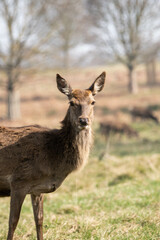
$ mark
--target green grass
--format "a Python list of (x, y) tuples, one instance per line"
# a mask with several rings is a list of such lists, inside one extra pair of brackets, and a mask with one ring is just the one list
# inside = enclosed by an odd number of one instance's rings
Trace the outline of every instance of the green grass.
[[(152, 164), (156, 167), (156, 172), (147, 165), (148, 157), (134, 159), (130, 157), (123, 158), (111, 157), (103, 161), (98, 161), (92, 158), (85, 169), (81, 172), (72, 174), (64, 183), (62, 187), (56, 192), (52, 194), (46, 194), (44, 202), (44, 239), (51, 240), (53, 239), (58, 240), (79, 240), (83, 239), (88, 240), (125, 239), (132, 239), (147, 240), (160, 238), (160, 182), (159, 175), (160, 171), (157, 167), (160, 163), (160, 155), (156, 155), (152, 160)], [(36, 239), (36, 235), (35, 230), (30, 200), (28, 195), (23, 206), (21, 216), (15, 235), (15, 239)], [(9, 198), (0, 198), (0, 239), (5, 239), (7, 232), (8, 215), (9, 207)]]
[[(159, 141), (160, 131), (159, 126), (151, 123), (139, 123), (133, 123), (133, 127), (139, 132), (140, 138), (136, 139), (129, 139), (126, 137), (111, 139), (109, 153), (100, 162), (99, 157), (106, 147), (106, 141), (99, 132), (98, 125), (96, 128), (95, 142), (90, 159), (86, 167), (81, 171), (70, 175), (60, 188), (54, 194), (45, 194), (44, 205), (44, 239), (49, 240), (140, 240), (156, 240), (160, 239), (160, 139)], [(24, 239), (32, 240), (36, 240), (36, 234), (30, 199), (28, 195), (23, 205), (20, 221), (15, 233), (15, 240), (20, 240)], [(9, 198), (0, 198), (0, 240), (6, 239), (8, 226), (9, 204)]]

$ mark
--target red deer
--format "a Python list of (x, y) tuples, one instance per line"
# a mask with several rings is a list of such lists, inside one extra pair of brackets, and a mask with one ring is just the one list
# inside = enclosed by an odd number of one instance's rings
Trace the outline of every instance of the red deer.
[(111, 137), (117, 134), (121, 135), (125, 135), (129, 137), (138, 137), (138, 132), (136, 131), (130, 126), (127, 123), (118, 121), (104, 120), (106, 121), (101, 122), (100, 125), (100, 132), (103, 134), (107, 141), (106, 142), (106, 146), (104, 152), (101, 154), (100, 159), (101, 160), (108, 157), (109, 153), (110, 144), (111, 140)]
[(110, 133), (114, 134), (127, 135), (129, 137), (138, 137), (138, 135), (137, 131), (136, 131), (130, 126), (126, 123), (117, 121), (104, 121), (106, 122), (101, 122), (100, 125), (100, 129), (103, 135), (107, 138), (109, 137)]
[(87, 90), (73, 90), (66, 80), (57, 74), (57, 88), (68, 97), (70, 105), (63, 121), (61, 129), (56, 129), (52, 130), (38, 126), (27, 126), (16, 128), (10, 128), (0, 127), (0, 196), (11, 196), (10, 208), (9, 227), (7, 240), (12, 240), (19, 218), (22, 205), (26, 195), (30, 193), (31, 197), (37, 233), (37, 240), (43, 240), (43, 193), (47, 193), (54, 192), (62, 183), (67, 176), (72, 172), (78, 169), (84, 165), (88, 157), (92, 140), (92, 135), (91, 124), (93, 120), (93, 108), (95, 101), (94, 96), (103, 89), (105, 81), (105, 72), (103, 72), (93, 83)]
[(133, 118), (134, 118), (138, 117), (144, 120), (147, 119), (153, 120), (154, 122), (158, 124), (159, 122), (158, 118), (154, 115), (152, 111), (147, 108), (139, 107), (135, 107), (131, 110), (131, 114)]

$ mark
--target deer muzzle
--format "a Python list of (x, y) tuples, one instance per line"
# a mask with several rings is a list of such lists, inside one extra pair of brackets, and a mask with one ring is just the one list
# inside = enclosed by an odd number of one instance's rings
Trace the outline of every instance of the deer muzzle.
[(86, 128), (89, 124), (89, 119), (88, 118), (84, 118), (80, 117), (79, 120), (80, 125), (82, 128)]

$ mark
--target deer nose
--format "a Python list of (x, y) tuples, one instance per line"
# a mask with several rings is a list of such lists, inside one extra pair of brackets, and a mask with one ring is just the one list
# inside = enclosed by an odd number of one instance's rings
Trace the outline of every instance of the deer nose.
[(87, 126), (89, 122), (89, 119), (87, 118), (79, 118), (79, 121), (82, 126)]

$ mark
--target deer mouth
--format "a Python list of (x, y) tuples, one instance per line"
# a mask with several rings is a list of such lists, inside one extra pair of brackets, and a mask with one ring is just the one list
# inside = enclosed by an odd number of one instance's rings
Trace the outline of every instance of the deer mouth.
[(89, 128), (89, 125), (84, 126), (80, 125), (79, 124), (78, 128), (80, 131), (83, 130), (85, 130)]

